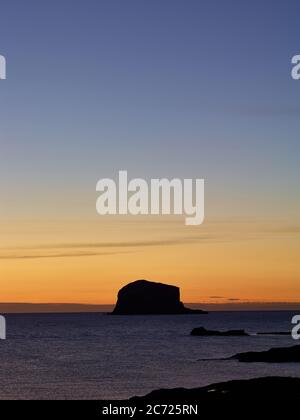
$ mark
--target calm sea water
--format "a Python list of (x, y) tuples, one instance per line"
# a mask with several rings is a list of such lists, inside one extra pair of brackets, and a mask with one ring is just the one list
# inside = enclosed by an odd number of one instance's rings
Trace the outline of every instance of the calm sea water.
[(217, 329), (242, 328), (251, 333), (262, 331), (291, 330), (291, 317), (296, 313), (288, 312), (219, 312), (206, 315), (160, 316), (110, 316), (102, 314), (45, 314), (7, 315), (7, 341), (0, 341), (0, 398), (29, 399), (119, 399), (147, 393), (154, 389), (176, 387), (196, 387), (225, 380), (271, 375), (300, 376), (300, 364), (243, 364), (236, 361), (197, 361), (201, 358), (218, 358), (227, 357), (239, 352), (253, 350), (263, 350), (278, 346), (290, 346), (298, 343), (288, 336), (213, 337), (209, 338), (193, 337), (189, 335), (192, 328), (199, 326)]

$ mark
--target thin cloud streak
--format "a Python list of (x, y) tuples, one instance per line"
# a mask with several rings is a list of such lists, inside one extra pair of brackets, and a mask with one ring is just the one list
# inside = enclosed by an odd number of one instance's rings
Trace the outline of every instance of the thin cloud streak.
[(37, 255), (39, 254), (33, 255), (35, 254), (27, 255), (0, 255), (0, 260), (18, 260), (35, 259), (56, 258), (82, 257), (99, 256), (106, 256), (123, 254), (132, 253), (133, 251), (131, 252), (122, 251), (118, 252), (99, 252), (91, 253), (93, 252), (87, 253), (68, 253), (54, 254), (56, 255), (51, 254)]
[[(137, 248), (161, 246), (170, 246), (174, 245), (200, 243), (198, 242), (215, 239), (213, 236), (206, 236), (202, 235), (201, 237), (189, 237), (173, 239), (145, 241), (121, 242), (86, 243), (75, 243), (40, 245), (28, 247), (21, 247), (5, 248), (5, 250), (20, 251), (20, 255), (14, 254), (15, 255), (0, 254), (0, 260), (9, 260), (18, 259), (22, 260), (29, 259), (53, 258), (76, 257), (98, 256), (115, 255), (135, 252), (137, 251), (124, 251), (98, 252), (94, 251), (80, 252), (66, 252), (55, 254), (37, 254), (41, 250), (54, 250), (90, 249), (125, 248)], [(37, 253), (27, 255), (23, 253), (27, 250), (36, 251)]]
[(206, 240), (213, 240), (217, 238), (212, 235), (203, 235), (199, 237), (188, 237), (171, 239), (161, 240), (138, 241), (110, 242), (81, 243), (49, 244), (44, 244), (33, 246), (6, 248), (7, 249), (21, 250), (46, 249), (59, 249), (94, 248), (117, 248), (140, 247), (161, 246), (176, 245), (178, 244), (195, 243)]

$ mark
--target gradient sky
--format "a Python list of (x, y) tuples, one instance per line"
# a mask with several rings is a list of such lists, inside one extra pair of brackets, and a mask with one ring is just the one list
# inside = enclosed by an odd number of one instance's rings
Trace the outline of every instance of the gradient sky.
[[(180, 285), (183, 300), (191, 302), (217, 300), (300, 301), (299, 260), (300, 211), (299, 184), (300, 81), (295, 81), (290, 77), (292, 55), (300, 54), (299, 1), (283, 1), (109, 0), (54, 0), (47, 2), (31, 0), (4, 0), (1, 4), (0, 27), (0, 53), (7, 58), (7, 81), (0, 81), (0, 262), (1, 302), (60, 302), (113, 303), (117, 290), (125, 283), (141, 277)], [(100, 218), (95, 211), (97, 179), (104, 177), (115, 177), (120, 169), (128, 170), (130, 178), (189, 177), (206, 178), (206, 222), (200, 227), (185, 227), (181, 218)]]

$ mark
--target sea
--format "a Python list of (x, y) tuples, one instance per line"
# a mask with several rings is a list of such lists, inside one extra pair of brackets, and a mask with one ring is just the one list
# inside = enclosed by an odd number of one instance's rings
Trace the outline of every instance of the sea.
[[(146, 394), (155, 389), (180, 387), (191, 388), (234, 379), (242, 379), (266, 376), (285, 376), (300, 377), (300, 364), (292, 363), (277, 364), (257, 363), (243, 363), (233, 360), (208, 360), (202, 361), (198, 359), (222, 359), (240, 352), (267, 350), (272, 347), (291, 346), (300, 343), (288, 336), (257, 336), (256, 332), (275, 331), (290, 331), (292, 327), (291, 318), (298, 313), (286, 311), (244, 312), (212, 312), (206, 315), (144, 316), (113, 316), (101, 313), (41, 314), (6, 314), (7, 328), (7, 340), (0, 340), (0, 399), (126, 399), (133, 396)], [(197, 337), (189, 335), (192, 329), (201, 326), (210, 329), (224, 330), (231, 329), (244, 329), (252, 335), (248, 337)]]

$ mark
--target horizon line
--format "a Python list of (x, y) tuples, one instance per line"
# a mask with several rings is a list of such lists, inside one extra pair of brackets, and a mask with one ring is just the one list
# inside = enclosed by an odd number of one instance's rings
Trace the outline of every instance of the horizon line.
[[(103, 313), (111, 311), (115, 305), (115, 303), (105, 304), (72, 303), (60, 302), (35, 303), (29, 302), (0, 302), (0, 313), (4, 314), (41, 313)], [(289, 311), (300, 310), (300, 302), (288, 302), (284, 301), (264, 302), (250, 301), (248, 302), (235, 302), (191, 303), (185, 303), (185, 305), (190, 307), (193, 309), (201, 309), (211, 311), (245, 311), (249, 310), (256, 311)]]

